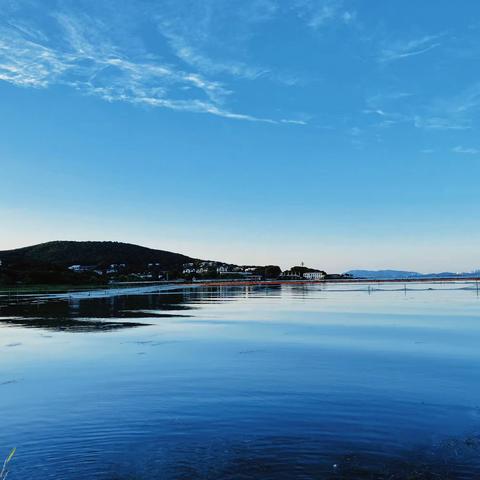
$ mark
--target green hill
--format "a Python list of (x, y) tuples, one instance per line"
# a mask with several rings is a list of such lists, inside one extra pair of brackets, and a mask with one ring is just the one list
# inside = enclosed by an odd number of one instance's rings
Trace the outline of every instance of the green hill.
[(130, 266), (139, 266), (151, 263), (159, 263), (161, 268), (170, 269), (179, 267), (183, 264), (195, 260), (187, 256), (167, 251), (152, 249), (127, 243), (104, 241), (106, 242), (92, 241), (54, 241), (12, 250), (0, 251), (0, 259), (4, 264), (35, 263), (51, 264), (56, 266), (65, 267), (78, 264), (79, 265), (105, 266), (117, 263), (124, 263)]
[[(157, 274), (162, 271), (168, 271), (176, 275), (181, 270), (184, 263), (195, 262), (193, 258), (172, 252), (152, 249), (136, 245), (118, 242), (72, 241), (55, 241), (12, 250), (0, 251), (0, 284), (28, 283), (51, 284), (71, 284), (104, 283), (109, 280), (106, 276), (97, 274), (93, 270), (105, 271), (113, 264), (122, 264), (121, 273), (127, 274), (149, 270)], [(78, 265), (91, 268), (74, 272), (67, 267)]]

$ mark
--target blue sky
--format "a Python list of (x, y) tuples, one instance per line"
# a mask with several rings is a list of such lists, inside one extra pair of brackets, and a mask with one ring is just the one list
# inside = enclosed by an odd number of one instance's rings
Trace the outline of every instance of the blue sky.
[(480, 115), (480, 4), (472, 1), (424, 0), (420, 2), (332, 0), (203, 0), (199, 1), (105, 0), (0, 0), (0, 250), (55, 239), (121, 240), (193, 255), (242, 263), (306, 264), (337, 272), (352, 268), (401, 268), (425, 271), (479, 268), (480, 140), (478, 133)]

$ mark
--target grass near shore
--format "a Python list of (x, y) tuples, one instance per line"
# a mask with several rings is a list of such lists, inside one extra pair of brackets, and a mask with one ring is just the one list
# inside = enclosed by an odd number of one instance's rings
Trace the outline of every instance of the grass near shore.
[(16, 452), (16, 448), (14, 448), (10, 453), (8, 457), (4, 460), (3, 466), (0, 472), (0, 480), (6, 480), (7, 477), (9, 472), (8, 469), (9, 464), (13, 458)]

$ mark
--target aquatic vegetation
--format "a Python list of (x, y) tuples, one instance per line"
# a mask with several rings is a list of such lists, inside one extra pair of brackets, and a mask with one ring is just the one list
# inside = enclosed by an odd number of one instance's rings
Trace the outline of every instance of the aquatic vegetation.
[(0, 480), (6, 480), (7, 477), (9, 472), (8, 469), (9, 464), (13, 458), (16, 452), (16, 448), (14, 448), (5, 460), (3, 464), (2, 470), (0, 472)]

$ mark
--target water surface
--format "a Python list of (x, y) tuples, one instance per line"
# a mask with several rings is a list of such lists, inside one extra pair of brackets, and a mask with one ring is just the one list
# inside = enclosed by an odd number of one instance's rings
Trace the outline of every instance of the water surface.
[(0, 409), (2, 416), (0, 455), (6, 455), (12, 446), (18, 450), (9, 479), (207, 479), (480, 478), (480, 323), (480, 300), (474, 283), (401, 285), (290, 285), (262, 287), (177, 288), (172, 290), (150, 287), (125, 290), (0, 296)]

